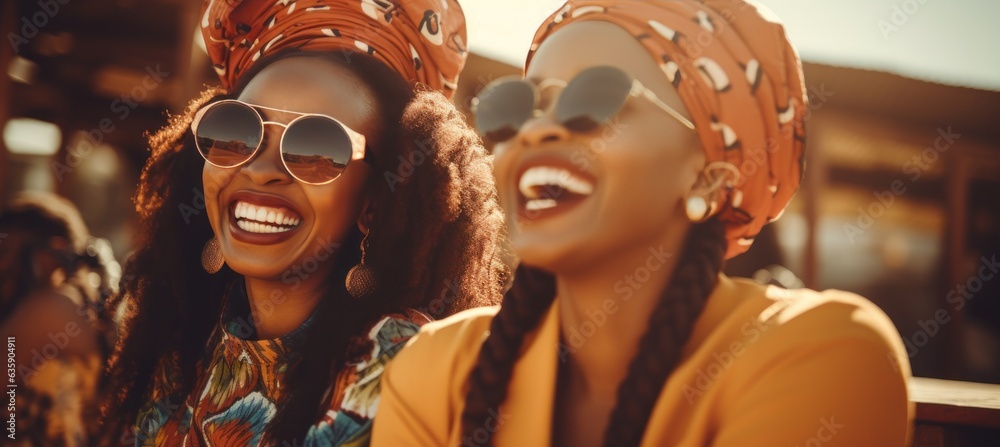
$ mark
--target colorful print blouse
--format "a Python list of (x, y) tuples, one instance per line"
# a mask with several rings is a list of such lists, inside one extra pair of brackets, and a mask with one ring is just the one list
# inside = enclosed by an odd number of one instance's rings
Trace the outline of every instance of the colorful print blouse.
[[(257, 446), (264, 437), (265, 429), (287, 394), (287, 384), (283, 383), (284, 373), (298, 357), (298, 350), (304, 343), (305, 328), (313, 323), (311, 315), (300, 327), (280, 338), (254, 341), (251, 314), (241, 281), (228, 299), (219, 325), (210, 337), (194, 390), (183, 403), (169, 395), (167, 385), (177, 380), (175, 367), (161, 367), (154, 382), (152, 397), (137, 417), (136, 446)], [(288, 443), (289, 446), (363, 446), (368, 444), (372, 420), (379, 401), (381, 373), (388, 362), (429, 318), (416, 311), (382, 317), (367, 333), (354, 337), (348, 352), (355, 353), (340, 372), (331, 387), (329, 409), (306, 433), (304, 439)]]

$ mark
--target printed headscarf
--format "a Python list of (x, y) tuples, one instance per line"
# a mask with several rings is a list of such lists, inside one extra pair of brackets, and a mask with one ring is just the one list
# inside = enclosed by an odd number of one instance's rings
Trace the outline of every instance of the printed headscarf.
[(440, 91), (450, 98), (454, 92), (467, 56), (465, 16), (456, 0), (209, 0), (203, 6), (200, 25), (213, 66), (226, 89), (232, 88), (243, 74), (260, 58), (287, 48), (295, 48), (306, 51), (341, 51), (367, 53), (382, 61), (408, 81), (418, 81)]
[(536, 34), (526, 65), (546, 38), (567, 24), (580, 21), (604, 21), (618, 25), (636, 38), (647, 50), (677, 90), (696, 127), (708, 162), (729, 162), (740, 171), (740, 179), (728, 193), (719, 217), (726, 225), (727, 259), (746, 251), (763, 226), (778, 218), (798, 188), (804, 167), (805, 120), (807, 104), (800, 61), (795, 50), (786, 38), (782, 24), (764, 7), (742, 0), (570, 0), (543, 24)]

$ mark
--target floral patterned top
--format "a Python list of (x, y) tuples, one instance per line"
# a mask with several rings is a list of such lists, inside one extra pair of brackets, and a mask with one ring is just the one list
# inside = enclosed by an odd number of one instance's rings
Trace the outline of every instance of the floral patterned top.
[[(312, 315), (297, 329), (277, 339), (254, 340), (252, 320), (242, 280), (226, 302), (220, 323), (210, 338), (202, 361), (194, 390), (184, 403), (170, 397), (168, 384), (177, 381), (177, 367), (161, 365), (155, 378), (151, 398), (138, 414), (135, 446), (255, 446), (261, 444), (266, 428), (287, 394), (287, 385), (283, 381), (286, 370), (298, 357), (298, 350), (304, 343), (305, 328), (314, 323)], [(404, 314), (387, 315), (374, 324), (367, 333), (354, 337), (348, 350), (350, 359), (331, 385), (328, 412), (310, 428), (303, 441), (290, 442), (289, 446), (367, 446), (373, 417), (379, 402), (381, 374), (386, 364), (430, 318), (414, 309)]]
[[(88, 445), (88, 436), (97, 433), (99, 411), (96, 395), (97, 385), (102, 369), (101, 357), (95, 353), (82, 358), (59, 358), (46, 361), (35, 371), (23, 364), (18, 368), (21, 373), (27, 370), (27, 383), (19, 383), (16, 388), (7, 388), (16, 390), (16, 413), (13, 418), (17, 421), (16, 439), (10, 439), (4, 433), (2, 445), (13, 447), (71, 447)], [(8, 413), (4, 412), (4, 422), (8, 421)]]

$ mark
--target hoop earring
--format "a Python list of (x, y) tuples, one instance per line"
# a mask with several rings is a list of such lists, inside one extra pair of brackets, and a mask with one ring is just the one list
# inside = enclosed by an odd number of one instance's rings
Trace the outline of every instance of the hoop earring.
[(721, 208), (721, 204), (725, 198), (723, 193), (733, 189), (734, 185), (740, 178), (740, 172), (735, 166), (727, 162), (713, 162), (706, 166), (700, 174), (694, 186), (685, 199), (685, 207), (687, 216), (692, 223), (700, 223), (706, 221), (716, 214)]
[(213, 236), (204, 246), (201, 256), (201, 261), (203, 269), (210, 274), (215, 274), (221, 269), (225, 262), (221, 249), (221, 245), (217, 237)]
[(375, 271), (365, 264), (366, 253), (370, 231), (365, 235), (361, 244), (361, 262), (350, 269), (345, 279), (345, 285), (348, 292), (353, 298), (360, 299), (368, 297), (374, 293), (376, 286)]

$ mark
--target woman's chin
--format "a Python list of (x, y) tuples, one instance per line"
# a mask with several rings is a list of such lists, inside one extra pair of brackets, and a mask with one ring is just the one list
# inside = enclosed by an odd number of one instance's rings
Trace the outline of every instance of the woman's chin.
[(278, 265), (273, 263), (269, 263), (265, 260), (257, 259), (251, 261), (245, 260), (239, 260), (233, 261), (227, 258), (226, 262), (230, 269), (240, 275), (250, 279), (273, 280), (281, 280), (284, 271), (291, 272), (290, 266)]
[(337, 254), (341, 244), (332, 237), (312, 239), (308, 241), (295, 243), (297, 239), (292, 239), (281, 244), (261, 246), (233, 240), (223, 243), (223, 252), (230, 269), (248, 278), (263, 279), (282, 282), (296, 289), (298, 284), (312, 276), (327, 270)]
[(289, 276), (284, 272), (292, 272), (296, 264), (297, 250), (292, 247), (268, 246), (256, 246), (231, 240), (228, 248), (223, 242), (223, 252), (226, 264), (235, 272), (246, 277), (262, 279), (281, 279), (282, 275)]
[(532, 238), (526, 238), (516, 242), (512, 242), (512, 249), (523, 264), (555, 274), (566, 273), (577, 270), (595, 261), (587, 248), (580, 243), (569, 240), (550, 240), (536, 242), (532, 242)]

